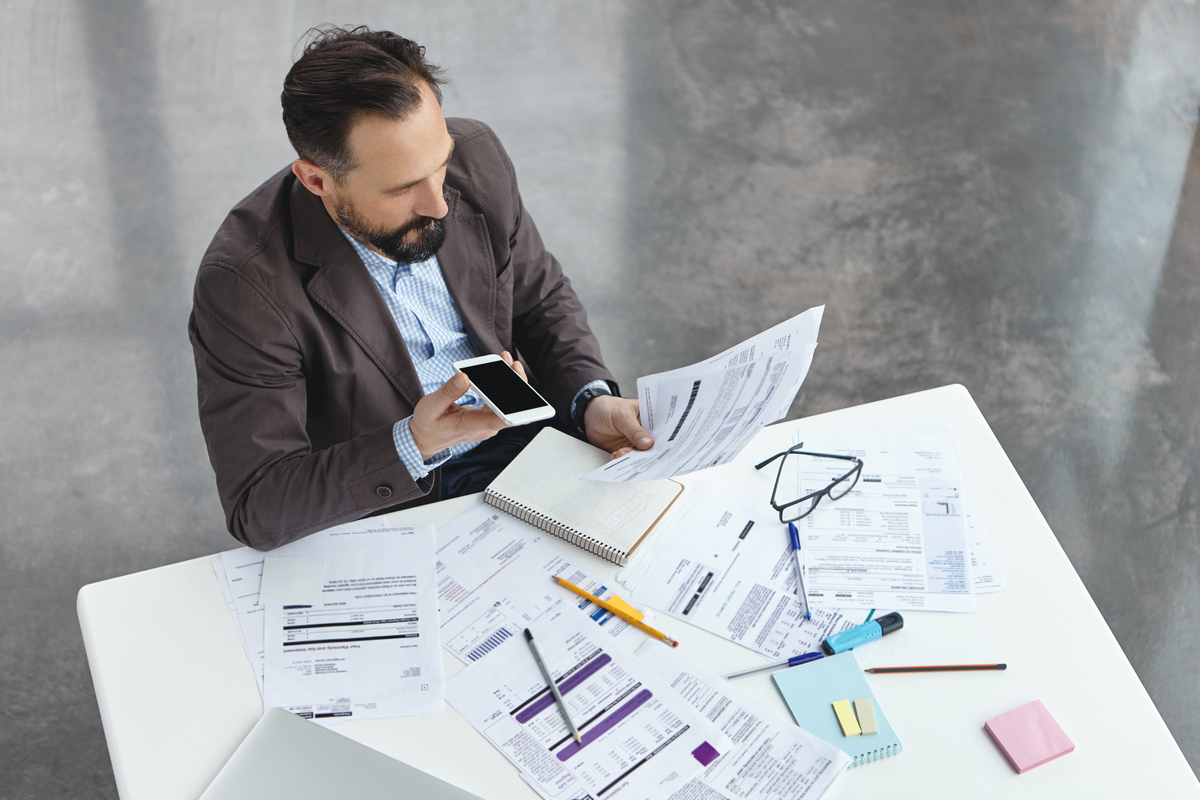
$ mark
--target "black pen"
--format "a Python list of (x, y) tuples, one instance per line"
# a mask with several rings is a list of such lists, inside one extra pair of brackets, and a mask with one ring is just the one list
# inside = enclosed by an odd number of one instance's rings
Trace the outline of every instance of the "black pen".
[(557, 686), (544, 662), (530, 630), (526, 627), (524, 634), (536, 661), (550, 689), (562, 715), (569, 727), (573, 737), (578, 744), (582, 745), (581, 734), (573, 721)]

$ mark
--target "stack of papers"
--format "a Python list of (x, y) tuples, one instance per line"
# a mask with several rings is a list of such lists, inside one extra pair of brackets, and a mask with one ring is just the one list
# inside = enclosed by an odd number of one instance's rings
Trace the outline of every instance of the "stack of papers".
[(379, 519), (368, 519), (320, 532), (266, 554), (246, 548), (223, 553), (214, 568), (240, 632), (263, 697), (264, 708), (279, 707), (327, 726), (350, 720), (441, 712), (444, 707), (444, 679), (441, 662), (434, 563), (434, 527), (385, 527)]
[[(863, 472), (853, 492), (838, 501), (823, 499), (814, 511), (797, 523), (803, 542), (804, 583), (811, 608), (919, 610), (974, 612), (976, 594), (1003, 590), (1004, 582), (972, 493), (961, 470), (956, 439), (946, 423), (914, 426), (796, 433), (808, 451), (857, 456), (865, 462)], [(828, 484), (830, 474), (821, 468), (832, 460), (809, 459), (792, 490), (797, 498)]]
[[(958, 461), (956, 441), (944, 424), (914, 428), (859, 430), (805, 434), (805, 450), (859, 456), (866, 466), (855, 490), (836, 502), (824, 498), (813, 513), (797, 522), (802, 538), (805, 588), (811, 620), (797, 596), (796, 568), (787, 530), (768, 503), (776, 469), (763, 469), (763, 497), (749, 498), (706, 478), (696, 483), (631, 565), (617, 575), (635, 601), (686, 621), (778, 661), (817, 649), (826, 637), (864, 622), (871, 611), (898, 610), (974, 611), (974, 594), (1003, 590), (1004, 582)], [(791, 489), (794, 498), (825, 487), (831, 477), (815, 459)], [(854, 652), (862, 661), (870, 652), (861, 646)], [(843, 473), (846, 462), (825, 460)]]

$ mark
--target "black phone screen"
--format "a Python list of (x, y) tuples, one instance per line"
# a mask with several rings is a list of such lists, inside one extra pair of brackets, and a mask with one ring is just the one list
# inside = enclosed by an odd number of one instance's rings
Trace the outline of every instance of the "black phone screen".
[(515, 371), (502, 361), (495, 361), (460, 368), (462, 372), (468, 376), (472, 384), (499, 408), (505, 415), (529, 410), (548, 405), (546, 401), (522, 379)]

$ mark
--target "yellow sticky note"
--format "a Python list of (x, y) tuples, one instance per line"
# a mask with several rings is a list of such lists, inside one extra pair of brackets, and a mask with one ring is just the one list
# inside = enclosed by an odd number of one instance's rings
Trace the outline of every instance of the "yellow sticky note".
[(836, 715), (844, 735), (848, 737), (860, 735), (862, 731), (858, 723), (852, 710), (850, 701), (847, 699), (834, 702), (832, 706)]
[(878, 734), (878, 729), (871, 698), (863, 698), (854, 700), (854, 707), (859, 725), (863, 735), (874, 735)]
[(609, 604), (620, 609), (634, 618), (640, 620), (644, 618), (644, 613), (634, 607), (617, 595), (614, 595), (605, 601)]

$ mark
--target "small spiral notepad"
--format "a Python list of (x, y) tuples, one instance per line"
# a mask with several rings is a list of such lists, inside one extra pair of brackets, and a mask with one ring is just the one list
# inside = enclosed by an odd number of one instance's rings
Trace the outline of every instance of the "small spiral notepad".
[(608, 462), (609, 453), (547, 426), (485, 490), (485, 501), (546, 532), (622, 566), (627, 563), (631, 552), (637, 547), (682, 491), (682, 485), (670, 480), (618, 483), (584, 480), (581, 476)]
[[(902, 749), (902, 744), (875, 698), (853, 653), (849, 651), (775, 673), (773, 677), (799, 726), (841, 749), (851, 756), (853, 767), (899, 754)], [(874, 718), (878, 731), (876, 735), (844, 736), (833, 706), (836, 701), (869, 698), (872, 702)]]

